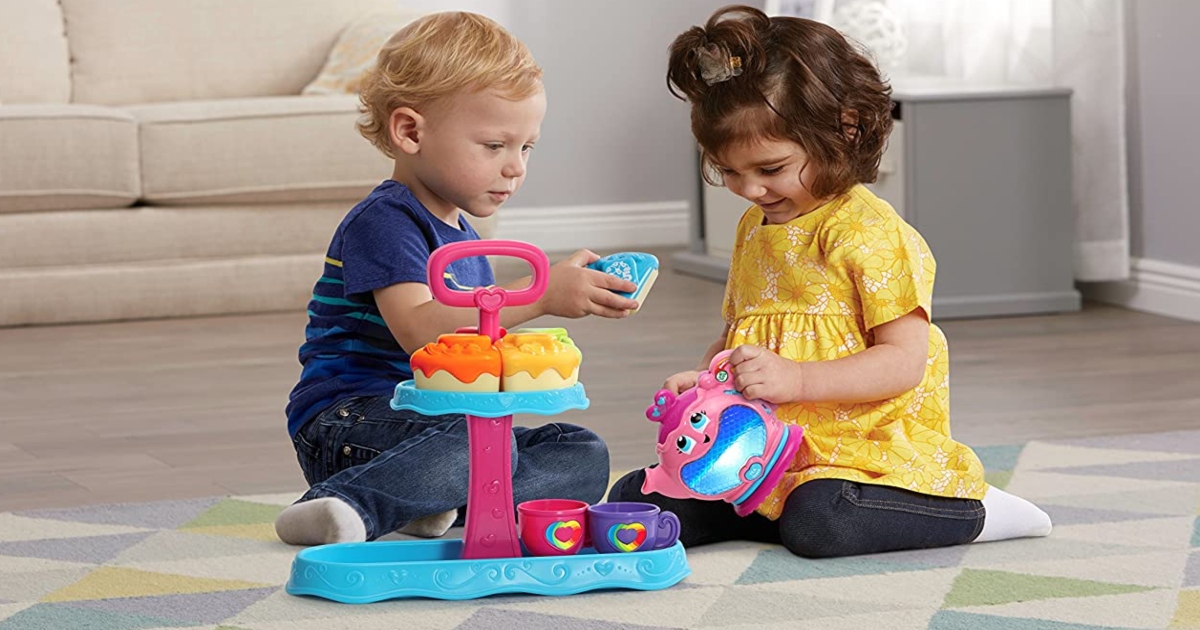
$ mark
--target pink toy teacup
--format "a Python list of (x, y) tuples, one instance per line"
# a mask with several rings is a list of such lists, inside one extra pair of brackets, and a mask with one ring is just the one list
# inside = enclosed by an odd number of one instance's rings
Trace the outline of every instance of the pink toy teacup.
[(585, 544), (587, 520), (586, 516), (588, 504), (581, 501), (562, 499), (542, 499), (518, 503), (518, 531), (520, 539), (531, 554), (536, 556), (569, 555), (576, 554)]
[(662, 510), (654, 504), (638, 502), (615, 502), (595, 505), (588, 508), (588, 524), (593, 544), (598, 553), (622, 553), (660, 549), (670, 546), (678, 540), (680, 529), (680, 521), (674, 513)]

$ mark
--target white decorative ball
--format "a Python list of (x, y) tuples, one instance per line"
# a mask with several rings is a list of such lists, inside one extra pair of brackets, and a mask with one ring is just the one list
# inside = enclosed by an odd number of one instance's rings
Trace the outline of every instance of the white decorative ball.
[(897, 15), (888, 8), (885, 2), (878, 0), (844, 0), (838, 3), (832, 19), (832, 26), (863, 45), (874, 55), (879, 66), (885, 70), (896, 67), (902, 59), (907, 49), (907, 42), (901, 21)]

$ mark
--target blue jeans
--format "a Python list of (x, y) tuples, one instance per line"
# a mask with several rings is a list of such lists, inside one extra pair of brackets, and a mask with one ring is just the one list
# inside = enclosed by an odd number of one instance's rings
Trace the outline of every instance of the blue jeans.
[[(352, 397), (336, 403), (306, 423), (293, 439), (300, 465), (310, 488), (299, 501), (336, 496), (356, 509), (364, 521), (368, 541), (390, 533), (418, 518), (460, 508), (466, 506), (468, 479), (468, 438), (466, 418), (462, 415), (425, 416), (409, 411), (391, 410), (390, 397)], [(609, 480), (609, 459), (606, 445), (600, 437), (585, 428), (563, 423), (550, 423), (534, 428), (514, 426), (511, 447), (514, 503), (543, 498), (563, 498), (595, 503), (602, 499)]]
[(653, 503), (676, 514), (682, 523), (680, 539), (687, 547), (731, 540), (748, 540), (781, 544), (794, 554), (809, 558), (834, 557), (948, 546), (972, 542), (982, 530), (985, 514), (981, 501), (932, 496), (892, 487), (832, 479), (815, 479), (799, 485), (789, 494), (779, 520), (772, 521), (757, 513), (740, 518), (729, 503), (694, 499), (673, 499), (657, 493), (646, 495), (641, 492), (646, 473), (640, 469), (627, 474), (615, 483), (608, 497), (609, 501), (641, 501)]

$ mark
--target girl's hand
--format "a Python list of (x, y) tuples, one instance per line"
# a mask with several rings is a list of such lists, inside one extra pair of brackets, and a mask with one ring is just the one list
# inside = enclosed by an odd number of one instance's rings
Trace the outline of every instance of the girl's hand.
[(800, 364), (755, 345), (741, 345), (734, 350), (730, 357), (730, 362), (734, 369), (734, 384), (737, 390), (748, 399), (759, 399), (778, 404), (793, 402), (801, 399), (803, 382)]
[(588, 315), (598, 315), (610, 318), (625, 318), (639, 304), (634, 300), (617, 295), (614, 291), (633, 292), (637, 290), (636, 284), (594, 269), (590, 269), (585, 266), (599, 259), (599, 255), (587, 250), (579, 250), (566, 259), (554, 265), (550, 269), (547, 289), (540, 301), (545, 314), (577, 319)]
[(671, 376), (664, 382), (663, 388), (677, 396), (682, 392), (695, 386), (698, 381), (698, 376), (702, 373), (698, 371), (692, 370), (678, 373)]

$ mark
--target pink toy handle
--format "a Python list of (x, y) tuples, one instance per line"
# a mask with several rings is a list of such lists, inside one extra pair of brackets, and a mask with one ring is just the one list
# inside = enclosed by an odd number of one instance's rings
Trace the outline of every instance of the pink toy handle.
[(724, 350), (714, 356), (710, 363), (708, 370), (698, 376), (698, 386), (703, 389), (724, 388), (733, 389), (733, 368), (728, 359), (732, 354), (733, 350)]
[[(546, 254), (538, 248), (528, 243), (508, 240), (481, 240), (451, 243), (438, 248), (429, 257), (427, 275), (428, 285), (435, 299), (446, 305), (461, 307), (477, 307), (480, 311), (480, 323), (478, 331), (495, 341), (500, 337), (499, 314), (501, 307), (526, 305), (536, 302), (544, 293), (548, 285), (549, 263)], [(530, 286), (516, 291), (509, 291), (500, 287), (476, 287), (470, 291), (462, 291), (451, 289), (445, 285), (444, 274), (450, 263), (465, 257), (490, 255), (515, 257), (523, 260), (530, 265), (533, 277)]]
[(723, 350), (716, 354), (710, 362), (709, 369), (711, 371), (717, 368), (720, 364), (724, 362), (732, 355), (733, 351), (731, 348), (726, 350)]
[[(708, 371), (700, 376), (698, 380), (698, 386), (707, 389), (717, 388), (736, 389), (733, 382), (734, 374), (734, 369), (729, 359), (734, 350), (724, 350), (715, 355), (711, 361)], [(758, 401), (768, 406), (773, 413), (777, 408), (777, 404), (764, 401)]]

